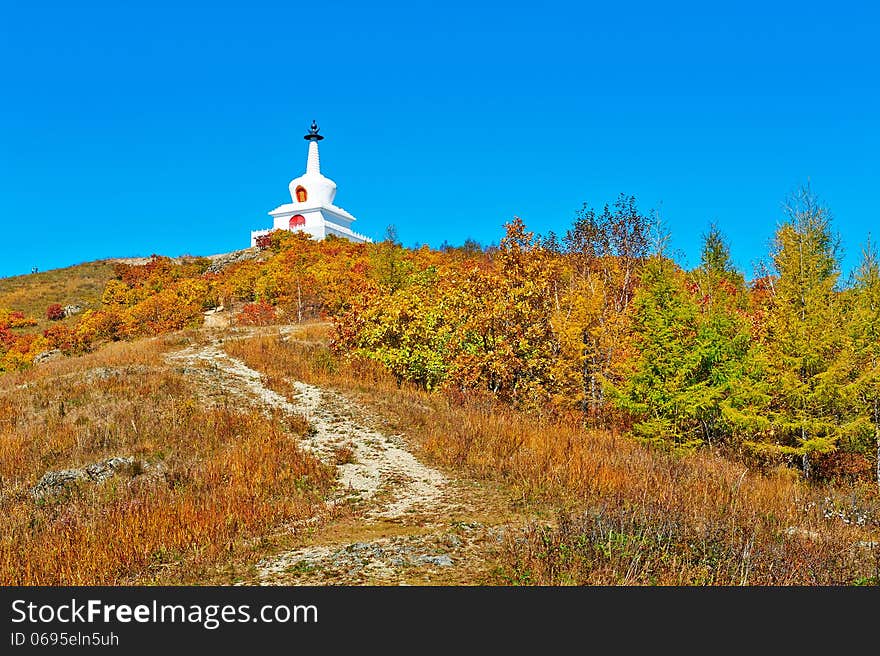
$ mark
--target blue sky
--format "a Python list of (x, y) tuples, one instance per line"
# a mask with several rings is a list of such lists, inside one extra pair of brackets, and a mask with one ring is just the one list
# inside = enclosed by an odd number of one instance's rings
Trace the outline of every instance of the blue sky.
[(321, 125), (322, 170), (340, 186), (335, 202), (358, 217), (354, 229), (380, 239), (392, 223), (404, 245), (458, 243), (469, 237), (486, 244), (499, 241), (503, 224), (517, 214), (536, 232), (565, 233), (583, 202), (599, 207), (623, 192), (636, 196), (643, 210), (657, 209), (672, 234), (672, 246), (685, 266), (697, 262), (700, 234), (715, 220), (731, 243), (735, 260), (748, 276), (756, 259), (765, 256), (786, 195), (808, 180), (831, 210), (844, 247), (844, 271), (853, 267), (866, 236), (880, 221), (876, 198), (880, 180), (879, 10), (870, 2), (592, 2), (282, 3), (52, 3), (3, 1), (0, 32), (0, 215), (6, 236), (0, 247), (0, 277), (108, 257), (219, 253), (249, 246), (249, 231), (271, 225), (267, 212), (288, 199), (287, 182), (304, 170), (307, 143), (301, 138), (313, 117)]

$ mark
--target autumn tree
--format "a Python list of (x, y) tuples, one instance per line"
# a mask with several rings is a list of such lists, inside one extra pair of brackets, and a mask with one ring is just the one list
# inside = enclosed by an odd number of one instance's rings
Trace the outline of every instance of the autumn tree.
[(833, 452), (840, 436), (840, 386), (834, 375), (834, 364), (840, 353), (843, 336), (840, 305), (835, 289), (839, 275), (838, 239), (832, 234), (830, 213), (817, 199), (808, 187), (804, 187), (791, 197), (786, 206), (786, 219), (776, 232), (771, 258), (777, 275), (767, 325), (766, 347), (767, 363), (766, 377), (772, 397), (767, 413), (769, 428), (747, 444), (760, 453), (800, 457), (804, 476), (811, 476), (811, 454)]
[(337, 327), (336, 344), (343, 345), (350, 354), (374, 360), (380, 363), (400, 381), (410, 381), (429, 389), (437, 388), (445, 378), (453, 356), (449, 349), (449, 342), (456, 318), (444, 311), (445, 290), (439, 289), (436, 275), (432, 268), (413, 275), (409, 283), (386, 296), (373, 296), (373, 302), (367, 301), (362, 305), (351, 308)]
[(272, 324), (276, 321), (276, 315), (274, 307), (265, 301), (260, 300), (254, 303), (245, 303), (241, 311), (236, 316), (236, 324), (246, 326), (264, 326)]
[(493, 267), (487, 271), (475, 266), (463, 279), (450, 303), (453, 310), (462, 319), (452, 339), (457, 356), (450, 371), (450, 380), (460, 388), (475, 387), (487, 390), (499, 397), (524, 407), (539, 408), (553, 395), (556, 387), (553, 369), (559, 357), (559, 343), (552, 324), (552, 315), (559, 304), (559, 259), (546, 250), (533, 232), (527, 230), (521, 218), (515, 217), (505, 227), (505, 235), (493, 257)]
[(573, 226), (563, 238), (563, 248), (569, 267), (569, 278), (555, 322), (565, 363), (558, 375), (567, 381), (573, 401), (580, 405), (592, 423), (599, 423), (606, 409), (604, 381), (620, 381), (615, 368), (622, 359), (629, 334), (627, 314), (638, 282), (640, 272), (649, 253), (654, 219), (639, 212), (634, 197), (621, 194), (611, 208), (607, 204), (599, 215), (586, 204), (578, 214)]
[(852, 315), (848, 323), (849, 348), (841, 361), (849, 380), (842, 390), (852, 414), (846, 437), (852, 442), (852, 449), (867, 450), (868, 445), (873, 442), (876, 478), (880, 486), (880, 261), (875, 247), (869, 240), (863, 251), (861, 261), (855, 274)]

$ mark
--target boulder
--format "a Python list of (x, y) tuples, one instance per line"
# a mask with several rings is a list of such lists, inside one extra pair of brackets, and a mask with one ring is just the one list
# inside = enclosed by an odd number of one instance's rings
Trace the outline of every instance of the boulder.
[(34, 357), (33, 362), (34, 364), (38, 364), (59, 358), (63, 355), (62, 351), (58, 349), (53, 349), (53, 350), (41, 352)]
[(256, 259), (259, 255), (258, 249), (252, 247), (250, 248), (213, 256), (209, 256), (212, 262), (206, 269), (206, 273), (216, 273), (222, 270), (228, 266), (237, 262)]
[(46, 472), (31, 490), (31, 496), (38, 500), (66, 491), (71, 485), (80, 482), (88, 482), (101, 483), (123, 469), (134, 471), (138, 468), (143, 469), (143, 463), (130, 456), (128, 457), (112, 457), (83, 467), (52, 471)]

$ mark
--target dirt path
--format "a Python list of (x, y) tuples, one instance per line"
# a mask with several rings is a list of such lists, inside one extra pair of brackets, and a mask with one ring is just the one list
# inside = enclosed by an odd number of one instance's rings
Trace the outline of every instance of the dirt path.
[[(312, 518), (311, 527), (294, 527), (300, 545), (259, 562), (239, 584), (297, 585), (462, 584), (483, 582), (507, 529), (508, 509), (503, 498), (483, 485), (453, 477), (427, 465), (414, 455), (402, 436), (382, 432), (379, 419), (338, 392), (290, 380), (297, 394), (291, 400), (265, 386), (260, 373), (224, 352), (217, 343), (190, 347), (167, 356), (172, 361), (181, 363), (185, 374), (193, 375), (204, 392), (216, 398), (247, 403), (264, 410), (304, 415), (312, 428), (300, 444), (323, 461), (337, 467), (338, 485), (328, 502), (329, 516)], [(332, 513), (335, 507), (349, 512)]]

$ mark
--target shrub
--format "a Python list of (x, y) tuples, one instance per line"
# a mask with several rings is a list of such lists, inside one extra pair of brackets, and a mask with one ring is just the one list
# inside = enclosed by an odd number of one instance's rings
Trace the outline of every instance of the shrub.
[(63, 324), (56, 324), (44, 330), (43, 336), (47, 341), (50, 349), (58, 349), (66, 353), (72, 352), (76, 345), (76, 334), (67, 326)]
[(63, 319), (65, 316), (65, 311), (61, 304), (57, 303), (53, 303), (47, 307), (46, 314), (47, 319), (53, 321), (57, 321)]
[(275, 322), (276, 318), (275, 308), (267, 302), (261, 300), (254, 303), (248, 303), (243, 306), (242, 310), (237, 316), (237, 322), (239, 325), (262, 326), (268, 325)]

